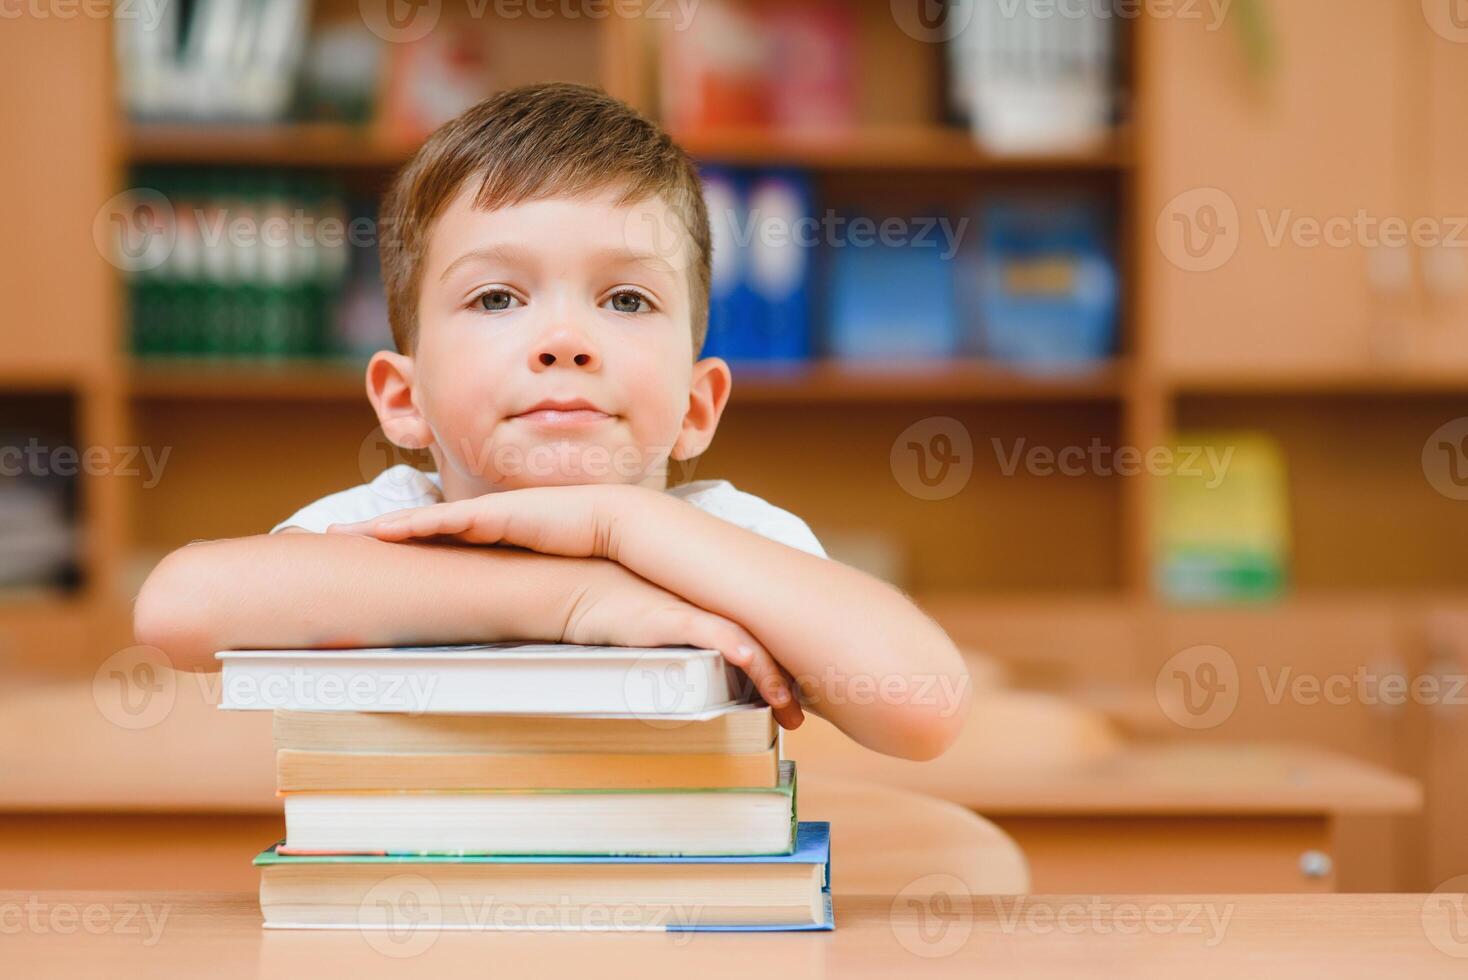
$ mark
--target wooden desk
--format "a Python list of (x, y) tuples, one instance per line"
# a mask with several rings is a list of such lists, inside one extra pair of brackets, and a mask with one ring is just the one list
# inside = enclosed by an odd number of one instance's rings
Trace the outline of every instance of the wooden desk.
[[(1038, 732), (1056, 740), (1071, 712), (1054, 710), (1038, 724), (1031, 706), (1028, 741), (1018, 744), (1014, 732), (1021, 718), (988, 705), (975, 711), (957, 746), (938, 760), (917, 764), (869, 752), (814, 717), (786, 739), (803, 772), (872, 781), (952, 800), (993, 820), (1016, 840), (1030, 861), (1033, 890), (1045, 892), (1293, 892), (1333, 890), (1342, 876), (1345, 890), (1391, 890), (1395, 884), (1364, 886), (1344, 875), (1307, 878), (1300, 871), (1301, 854), (1315, 849), (1349, 859), (1332, 846), (1339, 818), (1415, 812), (1422, 794), (1415, 781), (1343, 756), (1294, 746), (1205, 744), (1113, 745), (1102, 740), (1091, 754), (1044, 752)], [(269, 715), (216, 710), (196, 675), (182, 675), (156, 724), (127, 730), (100, 711), (90, 684), (0, 691), (0, 796), (0, 888), (249, 888), (254, 876), (247, 859), (281, 835), (280, 801), (275, 797)]]
[(382, 933), (263, 930), (252, 893), (0, 892), (0, 944), (7, 975), (21, 977), (212, 978), (335, 977), (575, 977), (630, 976), (678, 980), (731, 974), (788, 978), (929, 976), (1150, 977), (1328, 976), (1333, 980), (1390, 976), (1461, 977), (1468, 971), (1468, 907), (1463, 895), (991, 897), (947, 896), (925, 903), (892, 896), (837, 895), (835, 933), (741, 935), (406, 932), (396, 942)]
[(1067, 763), (1027, 760), (1025, 747), (965, 732), (954, 750), (932, 762), (916, 763), (885, 757), (853, 744), (828, 724), (811, 719), (786, 742), (805, 772), (874, 781), (954, 801), (994, 821), (1015, 839), (1030, 861), (1033, 886), (1039, 892), (1326, 892), (1337, 888), (1337, 870), (1311, 877), (1302, 872), (1302, 856), (1314, 850), (1335, 859), (1338, 823), (1343, 817), (1407, 815), (1422, 808), (1422, 792), (1416, 781), (1345, 756), (1301, 746), (1274, 744), (1134, 743)]

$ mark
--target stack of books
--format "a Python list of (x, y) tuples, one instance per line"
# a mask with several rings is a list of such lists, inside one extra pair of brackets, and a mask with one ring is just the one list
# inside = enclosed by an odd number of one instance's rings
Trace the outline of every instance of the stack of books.
[(273, 710), (279, 794), (284, 798), (286, 837), (257, 857), (265, 925), (286, 928), (401, 928), (400, 910), (443, 928), (740, 930), (831, 929), (828, 825), (796, 822), (795, 765), (782, 757), (770, 708), (741, 697), (741, 677), (714, 651), (680, 647), (634, 648), (502, 643), (472, 646), (390, 649), (221, 652), (223, 709)]

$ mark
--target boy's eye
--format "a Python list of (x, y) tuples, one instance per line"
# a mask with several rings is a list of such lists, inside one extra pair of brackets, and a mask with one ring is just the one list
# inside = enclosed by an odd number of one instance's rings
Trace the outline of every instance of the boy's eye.
[(631, 290), (622, 290), (612, 295), (604, 305), (616, 312), (627, 313), (640, 313), (650, 311), (652, 307), (646, 297), (641, 293)]
[(493, 312), (508, 310), (520, 301), (515, 296), (507, 290), (501, 289), (489, 289), (476, 297), (475, 302), (481, 308), (486, 311)]

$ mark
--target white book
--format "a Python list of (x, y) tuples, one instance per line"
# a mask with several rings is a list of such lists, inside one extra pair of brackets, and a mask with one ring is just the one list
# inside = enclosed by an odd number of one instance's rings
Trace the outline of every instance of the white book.
[(777, 786), (705, 789), (484, 791), (304, 792), (283, 793), (287, 836), (280, 853), (575, 855), (745, 855), (789, 853), (795, 828), (795, 766), (788, 760), (781, 763)]
[(697, 719), (714, 717), (750, 703), (748, 685), (717, 651), (687, 647), (640, 648), (506, 642), (461, 646), (317, 650), (231, 650), (215, 654), (222, 665), (221, 709), (430, 714), (575, 715), (597, 717)]

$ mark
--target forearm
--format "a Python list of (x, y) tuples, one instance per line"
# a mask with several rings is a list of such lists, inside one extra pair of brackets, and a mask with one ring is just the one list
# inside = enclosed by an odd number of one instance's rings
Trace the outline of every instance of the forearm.
[(195, 543), (170, 554), (151, 574), (137, 599), (134, 622), (137, 641), (162, 648), (179, 668), (208, 668), (217, 650), (236, 648), (344, 647), (558, 639), (580, 585), (604, 559), (556, 557), (512, 548), (473, 548), (420, 544), (388, 544), (364, 537), (297, 533)]
[(634, 507), (617, 522), (613, 556), (629, 570), (699, 606), (738, 622), (753, 634), (795, 678), (807, 705), (860, 743), (886, 754), (930, 759), (955, 739), (966, 711), (968, 677), (962, 658), (946, 633), (899, 590), (856, 569), (806, 553), (765, 538), (674, 499), (645, 497), (647, 507)]

